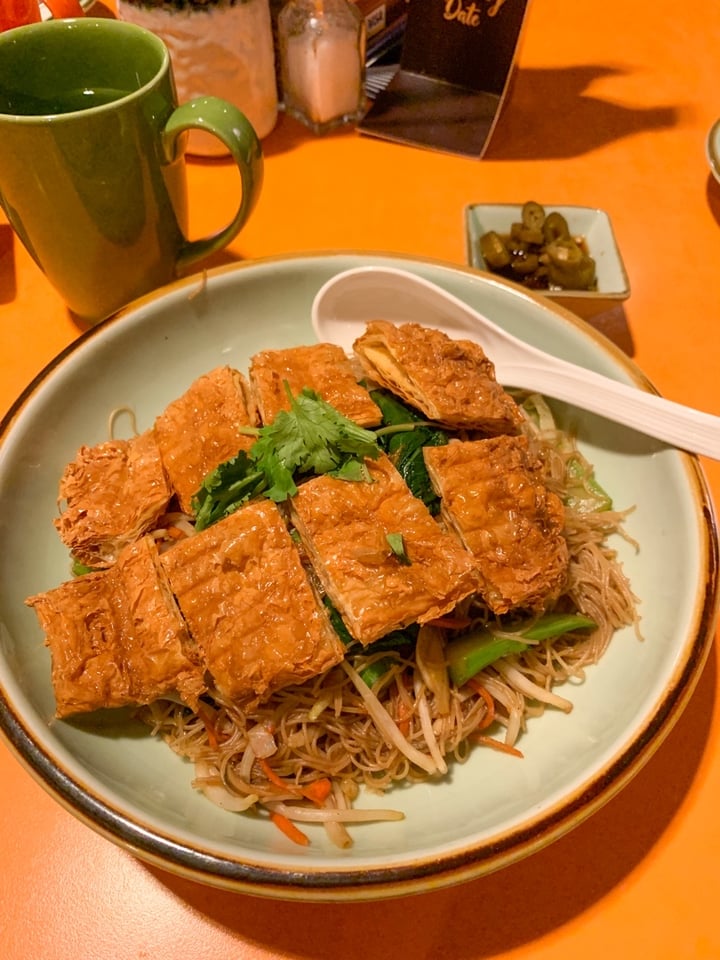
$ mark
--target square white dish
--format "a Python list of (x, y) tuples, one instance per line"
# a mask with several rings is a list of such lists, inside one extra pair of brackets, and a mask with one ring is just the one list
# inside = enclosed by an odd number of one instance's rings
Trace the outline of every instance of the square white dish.
[[(558, 212), (566, 219), (572, 235), (584, 238), (589, 254), (596, 261), (597, 289), (593, 291), (560, 290), (538, 291), (562, 306), (586, 318), (605, 311), (627, 299), (630, 294), (629, 280), (608, 214), (600, 209), (572, 205), (542, 204), (546, 212)], [(465, 209), (466, 244), (467, 262), (475, 268), (491, 272), (481, 255), (479, 242), (482, 235), (491, 230), (503, 235), (509, 233), (512, 223), (520, 220), (523, 204), (470, 204)]]

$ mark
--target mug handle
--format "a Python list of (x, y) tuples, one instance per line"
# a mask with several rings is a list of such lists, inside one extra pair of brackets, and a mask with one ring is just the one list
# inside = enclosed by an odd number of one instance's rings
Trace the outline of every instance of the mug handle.
[(240, 205), (235, 215), (228, 225), (209, 237), (191, 241), (186, 240), (179, 254), (176, 266), (179, 271), (227, 246), (239, 232), (249, 217), (259, 197), (262, 185), (264, 167), (261, 145), (252, 125), (242, 112), (225, 100), (212, 95), (196, 98), (177, 107), (167, 121), (163, 134), (166, 157), (177, 158), (177, 138), (184, 132), (191, 129), (199, 129), (217, 136), (229, 150), (240, 172), (242, 192)]

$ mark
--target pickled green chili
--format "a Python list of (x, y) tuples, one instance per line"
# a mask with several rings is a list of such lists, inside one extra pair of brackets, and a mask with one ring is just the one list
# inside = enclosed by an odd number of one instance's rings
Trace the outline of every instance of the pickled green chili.
[(573, 236), (563, 215), (556, 211), (546, 212), (542, 206), (534, 201), (528, 201), (522, 207), (521, 220), (509, 225), (509, 232), (505, 235), (493, 230), (482, 234), (478, 243), (480, 254), (486, 268), (533, 289), (548, 290), (595, 290), (597, 286), (596, 263), (587, 250), (584, 239)]

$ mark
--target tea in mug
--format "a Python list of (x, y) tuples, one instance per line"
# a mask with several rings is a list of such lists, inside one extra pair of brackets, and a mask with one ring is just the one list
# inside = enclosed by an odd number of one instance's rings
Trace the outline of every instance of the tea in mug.
[(60, 93), (48, 91), (47, 95), (39, 96), (19, 90), (7, 91), (0, 88), (0, 113), (19, 116), (42, 116), (61, 115), (86, 110), (122, 99), (133, 91), (108, 87), (84, 88)]

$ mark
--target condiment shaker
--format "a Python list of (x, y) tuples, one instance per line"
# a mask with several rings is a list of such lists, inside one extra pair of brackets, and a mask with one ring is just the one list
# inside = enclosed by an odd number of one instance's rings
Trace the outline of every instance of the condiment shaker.
[[(174, 76), (180, 102), (207, 95), (214, 95), (230, 101), (244, 113), (261, 139), (273, 130), (277, 118), (278, 102), (273, 41), (269, 0), (116, 0), (119, 18), (146, 28), (161, 37), (170, 51)], [(201, 131), (193, 131), (189, 137), (189, 152), (200, 156), (216, 156), (223, 149), (216, 138)]]
[(364, 86), (366, 39), (366, 24), (356, 5), (348, 0), (289, 0), (278, 16), (278, 43), (280, 52), (283, 100), (285, 111), (319, 134), (339, 126), (358, 122), (364, 114), (366, 104)]

